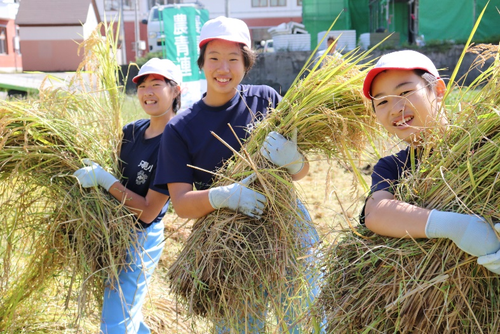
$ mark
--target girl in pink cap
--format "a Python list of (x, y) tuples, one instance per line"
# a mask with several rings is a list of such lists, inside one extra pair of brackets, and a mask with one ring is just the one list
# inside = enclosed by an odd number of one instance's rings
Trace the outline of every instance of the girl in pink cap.
[[(418, 164), (418, 152), (423, 144), (423, 132), (438, 128), (446, 131), (447, 120), (443, 114), (442, 104), (446, 90), (446, 86), (433, 63), (428, 57), (416, 51), (404, 50), (383, 55), (373, 69), (368, 72), (363, 88), (364, 95), (372, 101), (373, 109), (378, 120), (389, 133), (408, 143), (408, 147), (394, 155), (387, 156), (379, 160), (375, 166), (372, 175), (371, 195), (367, 198), (360, 221), (376, 234), (399, 238), (409, 237), (416, 238), (449, 238), (463, 251), (478, 257), (478, 262), (493, 271), (500, 273), (500, 251), (500, 243), (492, 227), (479, 216), (425, 209), (396, 199), (393, 190), (404, 173), (409, 173), (412, 163)], [(500, 231), (500, 224), (496, 224), (494, 228)], [(412, 161), (412, 157), (416, 157), (416, 161)]]
[[(224, 208), (240, 212), (249, 216), (259, 218), (265, 207), (267, 200), (264, 195), (246, 187), (253, 179), (253, 175), (241, 181), (227, 186), (211, 187), (213, 180), (213, 174), (205, 171), (217, 171), (227, 160), (232, 158), (233, 152), (210, 133), (214, 132), (237, 152), (255, 125), (266, 116), (269, 108), (275, 108), (281, 100), (281, 96), (271, 87), (263, 85), (245, 85), (241, 84), (246, 73), (252, 68), (256, 57), (253, 51), (248, 27), (242, 20), (222, 16), (205, 22), (200, 34), (198, 66), (204, 71), (207, 82), (207, 90), (202, 99), (173, 119), (165, 129), (160, 149), (158, 170), (155, 183), (159, 188), (168, 189), (175, 211), (180, 217), (197, 219), (204, 216), (217, 209)], [(296, 144), (275, 132), (271, 132), (264, 144), (262, 151), (265, 157), (278, 166), (286, 168), (294, 180), (299, 180), (307, 174), (309, 166), (303, 155), (298, 152)], [(265, 311), (252, 310), (241, 316), (241, 328), (227, 328), (228, 324), (216, 324), (218, 333), (237, 332), (245, 333), (246, 327), (250, 333), (263, 333), (266, 315)], [(300, 216), (304, 217), (304, 235), (297, 236), (308, 249), (312, 249), (319, 240), (318, 234), (310, 223), (310, 218), (304, 206), (300, 204), (301, 211)], [(285, 321), (290, 326), (289, 333), (299, 333), (299, 326), (295, 325), (294, 314), (287, 314)], [(311, 301), (318, 292), (316, 275), (310, 274), (312, 291), (310, 296), (303, 296)], [(287, 297), (282, 295), (283, 308), (285, 311)], [(228, 125), (229, 123), (236, 133), (236, 138)]]
[(144, 322), (141, 309), (146, 297), (148, 285), (161, 255), (164, 245), (164, 226), (162, 220), (167, 210), (169, 198), (167, 190), (154, 186), (155, 173), (157, 166), (157, 159), (160, 142), (165, 126), (175, 115), (181, 105), (180, 86), (182, 82), (182, 72), (171, 60), (154, 58), (143, 65), (133, 81), (137, 86), (137, 96), (142, 108), (149, 118), (138, 120), (124, 126), (122, 143), (120, 153), (120, 168), (122, 176), (119, 180), (96, 163), (89, 161), (84, 161), (88, 166), (80, 169), (74, 173), (83, 187), (101, 186), (117, 199), (125, 204), (139, 219), (139, 225), (136, 229), (138, 244), (131, 246), (127, 253), (127, 266), (119, 272), (118, 286), (113, 289), (107, 284), (105, 288), (101, 322), (101, 332), (108, 334), (147, 334), (151, 332)]

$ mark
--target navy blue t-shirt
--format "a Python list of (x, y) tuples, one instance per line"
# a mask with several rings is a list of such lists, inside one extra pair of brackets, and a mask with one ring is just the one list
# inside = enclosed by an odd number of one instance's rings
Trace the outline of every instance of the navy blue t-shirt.
[[(145, 132), (150, 123), (150, 119), (141, 119), (124, 126), (122, 144), (120, 154), (120, 168), (122, 175), (120, 182), (128, 189), (144, 197), (150, 188), (163, 194), (167, 194), (165, 190), (154, 186), (154, 181), (157, 163), (158, 152), (162, 135), (147, 139), (145, 139)], [(165, 214), (168, 207), (168, 201), (159, 214), (151, 224), (147, 224), (141, 221), (140, 222), (143, 227), (149, 226), (153, 223), (158, 222), (162, 219)]]
[(163, 189), (167, 189), (167, 183), (183, 183), (194, 184), (197, 190), (201, 190), (209, 188), (213, 181), (213, 174), (201, 171), (188, 166), (195, 166), (210, 171), (215, 171), (233, 156), (233, 152), (212, 135), (212, 131), (238, 152), (241, 147), (228, 125), (230, 124), (240, 140), (246, 139), (254, 126), (267, 114), (268, 108), (275, 108), (282, 97), (271, 87), (262, 85), (238, 85), (238, 91), (233, 98), (224, 105), (219, 107), (210, 107), (201, 100), (197, 102), (190, 108), (174, 117), (167, 125), (163, 134), (160, 147), (155, 185)]
[[(380, 159), (375, 166), (371, 176), (372, 180), (370, 195), (377, 191), (383, 190), (394, 194), (394, 188), (398, 185), (399, 181), (411, 168), (411, 160), (410, 147), (408, 147), (395, 154)], [(360, 217), (360, 223), (364, 225), (365, 211), (365, 207), (364, 205)]]
[(371, 193), (374, 193), (375, 191), (384, 190), (394, 194), (394, 188), (399, 182), (399, 181), (411, 167), (411, 162), (410, 147), (408, 147), (395, 154), (380, 159), (374, 167), (371, 178), (372, 178)]

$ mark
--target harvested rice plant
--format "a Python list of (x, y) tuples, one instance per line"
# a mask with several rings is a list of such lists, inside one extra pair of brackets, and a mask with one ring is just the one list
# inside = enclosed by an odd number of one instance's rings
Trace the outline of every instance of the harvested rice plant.
[[(498, 333), (500, 329), (500, 315), (498, 308), (500, 301), (500, 280), (498, 276), (476, 263), (477, 258), (464, 253), (447, 239), (429, 239), (421, 240), (389, 238), (375, 235), (363, 227), (356, 227), (339, 234), (338, 242), (331, 244), (325, 258), (326, 279), (320, 300), (320, 312), (326, 312), (329, 332), (338, 333), (379, 332), (387, 333)], [(470, 87), (454, 87), (450, 83), (448, 89), (455, 96), (447, 101), (445, 111), (450, 121), (445, 134), (437, 129), (425, 136), (425, 150), (419, 151), (419, 164), (412, 167), (410, 175), (403, 177), (396, 190), (396, 198), (422, 207), (483, 216), (491, 223), (499, 220), (499, 155), (500, 137), (499, 85), (500, 69), (498, 45), (478, 45), (467, 50), (478, 55), (475, 65), (483, 72)], [(483, 66), (488, 59), (493, 59), (491, 66)]]

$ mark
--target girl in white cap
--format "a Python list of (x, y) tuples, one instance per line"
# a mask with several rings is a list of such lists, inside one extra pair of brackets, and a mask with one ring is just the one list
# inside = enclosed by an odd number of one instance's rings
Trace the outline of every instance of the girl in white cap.
[[(409, 172), (412, 164), (411, 157), (418, 157), (418, 151), (422, 146), (422, 132), (438, 127), (446, 130), (447, 121), (442, 112), (442, 104), (446, 86), (433, 63), (428, 57), (416, 51), (404, 50), (382, 56), (373, 69), (368, 72), (363, 88), (364, 95), (371, 100), (376, 117), (386, 130), (409, 144), (407, 148), (394, 155), (381, 158), (373, 169), (371, 193), (366, 201), (361, 220), (369, 229), (378, 234), (398, 238), (408, 237), (417, 238), (449, 238), (463, 251), (478, 257), (478, 262), (493, 271), (500, 273), (500, 256), (495, 254), (500, 248), (500, 242), (491, 226), (478, 216), (426, 209), (395, 199), (393, 188), (404, 173)], [(494, 227), (500, 231), (500, 223)]]
[(83, 187), (102, 186), (117, 199), (123, 202), (139, 218), (138, 235), (138, 245), (131, 246), (127, 254), (128, 267), (119, 273), (118, 287), (111, 289), (108, 284), (105, 289), (100, 332), (108, 334), (116, 333), (143, 334), (151, 332), (143, 320), (141, 309), (145, 299), (149, 282), (163, 250), (164, 230), (162, 219), (168, 207), (169, 196), (165, 189), (154, 186), (157, 159), (160, 142), (165, 126), (175, 115), (181, 105), (180, 86), (182, 82), (182, 72), (171, 60), (154, 58), (143, 65), (133, 81), (137, 86), (137, 96), (144, 111), (150, 118), (141, 119), (124, 126), (122, 143), (120, 153), (120, 167), (122, 178), (119, 180), (96, 163), (85, 161), (88, 166), (79, 170), (74, 173)]
[[(248, 27), (243, 21), (233, 18), (219, 17), (206, 22), (201, 31), (199, 46), (200, 50), (198, 65), (204, 72), (207, 82), (207, 91), (200, 100), (169, 123), (165, 129), (160, 148), (156, 185), (169, 191), (176, 213), (183, 218), (197, 218), (202, 217), (217, 209), (226, 208), (257, 218), (262, 214), (267, 200), (265, 196), (244, 186), (253, 180), (251, 176), (240, 183), (210, 188), (213, 181), (213, 174), (200, 170), (215, 171), (233, 156), (233, 152), (210, 133), (214, 132), (233, 148), (239, 150), (241, 146), (239, 140), (243, 143), (253, 128), (267, 113), (269, 108), (275, 108), (282, 98), (273, 88), (263, 85), (242, 85), (241, 81), (254, 64), (256, 56), (251, 49), (251, 41)], [(273, 131), (267, 139), (263, 149), (265, 156), (278, 166), (284, 166), (289, 172), (294, 180), (298, 180), (307, 174), (310, 165), (297, 150), (296, 144)], [(265, 312), (259, 317), (242, 319), (243, 326), (248, 325), (250, 333), (259, 333), (263, 331)], [(312, 247), (319, 239), (316, 230), (307, 223), (304, 235), (298, 236), (308, 247)], [(308, 213), (302, 205), (303, 215), (310, 221)], [(289, 329), (291, 333), (298, 332), (298, 328), (294, 326)], [(228, 124), (232, 126), (238, 138), (234, 136)], [(227, 332), (228, 328), (218, 328), (219, 332)], [(288, 318), (287, 323), (292, 324), (296, 319)], [(247, 314), (258, 314), (258, 310), (252, 310)], [(245, 330), (232, 328), (232, 332)], [(195, 169), (188, 165), (199, 167)]]

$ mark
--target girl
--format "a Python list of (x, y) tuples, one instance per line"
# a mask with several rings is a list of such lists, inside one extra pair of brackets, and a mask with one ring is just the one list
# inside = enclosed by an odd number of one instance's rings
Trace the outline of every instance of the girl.
[(97, 164), (89, 161), (83, 161), (88, 165), (74, 173), (83, 187), (102, 186), (117, 199), (124, 202), (127, 207), (138, 216), (141, 227), (137, 229), (139, 245), (131, 246), (127, 255), (127, 261), (130, 265), (119, 273), (118, 287), (112, 290), (107, 284), (105, 289), (100, 332), (121, 334), (126, 333), (151, 333), (144, 322), (141, 310), (146, 295), (149, 282), (163, 250), (163, 237), (164, 227), (162, 219), (167, 210), (169, 197), (167, 190), (153, 186), (157, 164), (157, 159), (160, 142), (166, 124), (173, 118), (180, 107), (180, 86), (182, 82), (182, 74), (179, 68), (169, 60), (154, 58), (143, 65), (133, 82), (137, 84), (137, 96), (145, 113), (149, 115), (149, 119), (142, 119), (126, 125), (123, 129), (123, 136), (120, 157), (121, 180), (117, 179)]
[[(496, 255), (485, 257), (485, 255), (495, 253), (500, 250), (500, 243), (493, 229), (482, 217), (457, 213), (426, 209), (395, 199), (392, 189), (405, 172), (409, 171), (411, 164), (411, 150), (417, 152), (423, 145), (422, 132), (438, 127), (445, 132), (447, 121), (442, 112), (442, 104), (446, 89), (445, 84), (431, 60), (424, 55), (415, 51), (406, 50), (383, 55), (365, 79), (363, 89), (364, 95), (371, 100), (374, 111), (378, 120), (388, 132), (407, 142), (409, 146), (395, 155), (382, 158), (376, 165), (372, 174), (371, 193), (366, 202), (363, 219), (366, 227), (378, 234), (399, 238), (405, 237), (420, 238), (449, 238), (462, 250), (472, 255), (479, 257), (478, 262), (491, 270), (498, 269), (499, 263), (495, 263)], [(500, 231), (500, 223), (494, 227)]]
[[(187, 166), (191, 165), (210, 171), (216, 171), (226, 160), (231, 159), (233, 152), (212, 135), (211, 130), (236, 150), (240, 150), (240, 144), (228, 125), (230, 124), (241, 141), (245, 140), (257, 122), (264, 118), (269, 107), (276, 107), (281, 98), (275, 90), (268, 86), (242, 85), (241, 81), (254, 64), (255, 56), (251, 49), (251, 41), (248, 27), (243, 21), (231, 18), (219, 17), (206, 22), (201, 31), (199, 46), (200, 50), (198, 65), (204, 72), (207, 82), (207, 91), (200, 100), (169, 123), (165, 129), (160, 148), (159, 163), (155, 184), (162, 189), (168, 189), (176, 213), (182, 218), (197, 218), (202, 217), (217, 209), (226, 208), (257, 218), (262, 214), (267, 201), (264, 195), (244, 186), (253, 181), (253, 175), (239, 183), (210, 188), (213, 181), (212, 174)], [(297, 150), (296, 144), (277, 133), (271, 132), (263, 145), (263, 155), (277, 165), (285, 167), (296, 181), (307, 175), (309, 164)], [(308, 247), (312, 247), (318, 240), (317, 232), (308, 224), (308, 230), (300, 237)], [(250, 333), (260, 333), (263, 329), (263, 314), (255, 319), (248, 319)], [(307, 211), (302, 207), (305, 217), (310, 221)], [(298, 328), (294, 327), (289, 331), (296, 332)], [(287, 319), (288, 324), (296, 319)], [(219, 329), (222, 333), (228, 329)], [(258, 311), (248, 311), (254, 314)]]

